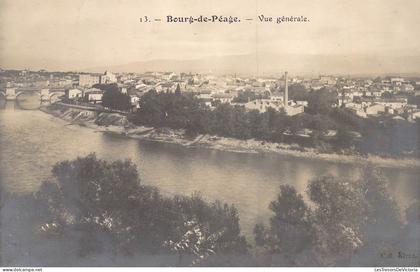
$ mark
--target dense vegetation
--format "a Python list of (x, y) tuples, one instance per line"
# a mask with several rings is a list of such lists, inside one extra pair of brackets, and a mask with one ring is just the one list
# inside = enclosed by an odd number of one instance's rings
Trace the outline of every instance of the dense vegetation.
[[(162, 196), (157, 188), (142, 185), (135, 165), (128, 161), (107, 162), (90, 155), (74, 160), (57, 163), (53, 169), (53, 179), (45, 182), (34, 195), (8, 196), (0, 191), (0, 207), (5, 224), (1, 225), (4, 245), (5, 264), (10, 263), (10, 254), (19, 258), (21, 264), (30, 262), (32, 255), (41, 255), (39, 265), (74, 265), (74, 260), (85, 260), (84, 264), (91, 264), (97, 256), (106, 256), (106, 264), (112, 265), (117, 257), (136, 265), (145, 265), (156, 256), (160, 261), (154, 265), (171, 266), (175, 265), (262, 266), (375, 266), (392, 265), (411, 266), (418, 262), (414, 255), (418, 249), (418, 230), (419, 202), (412, 203), (404, 215), (390, 194), (387, 181), (380, 173), (368, 166), (358, 180), (348, 180), (341, 177), (323, 176), (309, 182), (305, 197), (289, 185), (281, 185), (279, 194), (269, 207), (273, 214), (267, 225), (258, 223), (255, 227), (255, 247), (250, 246), (241, 234), (237, 209), (219, 202), (208, 203), (195, 193), (192, 197), (180, 196)], [(406, 254), (404, 258), (398, 258), (396, 254)], [(60, 257), (64, 252), (64, 258), (57, 260), (57, 252)], [(30, 240), (33, 244), (29, 248), (25, 247)], [(32, 252), (28, 257), (25, 252)]]
[[(315, 147), (324, 152), (331, 152), (354, 148), (360, 153), (374, 153), (383, 155), (420, 154), (420, 147), (417, 135), (420, 127), (420, 123), (410, 123), (406, 121), (383, 118), (361, 118), (344, 109), (333, 107), (337, 94), (326, 89), (310, 92), (300, 89), (295, 95), (308, 101), (308, 107), (305, 113), (290, 117), (281, 112), (270, 109), (262, 114), (257, 111), (246, 111), (244, 107), (225, 104), (219, 104), (212, 110), (204, 106), (190, 94), (148, 92), (141, 98), (139, 111), (131, 116), (131, 120), (136, 124), (157, 127), (167, 127), (177, 129), (186, 129), (188, 135), (207, 134), (244, 139), (254, 138), (259, 140), (275, 142), (296, 143), (302, 146)], [(310, 129), (310, 138), (299, 135), (305, 129)], [(327, 136), (328, 130), (336, 130), (336, 136)], [(358, 133), (361, 137), (357, 138), (354, 133)]]
[(102, 105), (109, 108), (123, 111), (127, 111), (131, 109), (131, 104), (129, 95), (120, 92), (117, 84), (96, 84), (92, 86), (94, 87), (104, 91), (104, 93), (102, 99)]
[[(79, 232), (80, 245), (78, 253), (81, 257), (108, 249), (112, 249), (113, 254), (131, 255), (140, 252), (144, 254), (163, 254), (173, 251), (179, 254), (178, 265), (185, 265), (192, 261), (198, 263), (221, 254), (246, 254), (248, 249), (245, 239), (240, 233), (238, 214), (236, 208), (219, 202), (207, 203), (197, 194), (190, 197), (183, 196), (163, 197), (157, 188), (141, 185), (136, 166), (129, 161), (116, 161), (111, 163), (98, 159), (93, 155), (71, 161), (64, 161), (55, 165), (53, 169), (54, 181), (44, 182), (35, 197), (35, 203), (43, 222), (40, 226), (49, 234), (62, 235), (70, 235), (75, 232)], [(188, 234), (191, 240), (196, 239), (189, 249), (176, 245)], [(194, 238), (189, 234), (194, 231)]]
[(309, 128), (327, 130), (337, 125), (329, 119), (325, 120), (319, 115), (311, 115), (305, 114), (293, 117), (288, 117), (282, 112), (278, 112), (271, 109), (264, 113), (260, 113), (256, 110), (247, 112), (242, 106), (233, 106), (226, 104), (220, 104), (213, 110), (203, 106), (192, 95), (171, 93), (158, 93), (154, 91), (150, 91), (144, 95), (140, 101), (140, 110), (131, 118), (135, 123), (140, 124), (158, 127), (165, 127), (187, 129), (190, 134), (205, 133), (242, 139), (246, 139), (253, 138), (278, 142), (283, 141), (283, 132), (288, 132), (295, 133), (304, 128)]
[[(404, 227), (398, 206), (391, 196), (387, 187), (387, 181), (376, 171), (366, 168), (361, 178), (355, 182), (341, 178), (326, 176), (315, 179), (308, 184), (307, 192), (311, 205), (292, 187), (288, 185), (282, 185), (277, 199), (271, 203), (270, 208), (273, 213), (268, 227), (260, 224), (256, 225), (254, 232), (257, 246), (263, 249), (262, 253), (277, 256), (272, 260), (274, 265), (310, 266), (317, 265), (334, 265), (347, 266), (352, 265), (370, 266), (374, 261), (381, 262), (379, 254), (391, 246), (393, 251), (404, 248), (398, 238), (404, 239), (410, 233), (405, 233), (407, 226)], [(418, 214), (418, 202), (411, 209), (417, 208)], [(370, 255), (372, 251), (377, 252), (376, 256)]]

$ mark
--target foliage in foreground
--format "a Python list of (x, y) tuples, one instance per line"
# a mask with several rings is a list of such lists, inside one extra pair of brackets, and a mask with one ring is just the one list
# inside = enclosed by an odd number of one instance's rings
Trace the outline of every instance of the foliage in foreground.
[[(188, 241), (190, 247), (197, 247), (201, 249), (197, 252), (190, 250), (177, 251), (180, 255), (178, 265), (187, 265), (193, 262), (198, 264), (197, 257), (202, 262), (218, 254), (247, 254), (248, 247), (244, 237), (240, 234), (238, 214), (235, 207), (217, 202), (209, 204), (196, 194), (190, 197), (181, 196), (165, 197), (160, 194), (158, 189), (152, 187), (141, 185), (136, 167), (130, 160), (110, 162), (98, 159), (93, 155), (71, 161), (66, 161), (56, 164), (53, 169), (54, 181), (45, 182), (35, 196), (40, 214), (45, 222), (38, 227), (48, 235), (65, 235), (76, 232), (80, 233), (79, 255), (83, 256), (111, 249), (114, 254), (122, 254), (129, 255), (139, 252), (147, 254), (168, 253), (173, 249), (172, 244), (185, 239), (186, 226), (187, 222), (194, 222), (194, 226), (199, 226), (201, 238), (192, 243)], [(210, 253), (204, 255), (200, 251)], [(181, 255), (187, 257), (183, 259)]]
[[(136, 256), (159, 256), (160, 265), (275, 266), (355, 266), (414, 265), (418, 258), (396, 259), (395, 254), (418, 254), (419, 201), (415, 203), (406, 210), (406, 220), (404, 224), (399, 208), (390, 195), (386, 180), (376, 171), (367, 168), (357, 181), (329, 176), (316, 178), (308, 184), (306, 197), (298, 193), (293, 186), (282, 185), (280, 193), (270, 206), (273, 215), (267, 226), (260, 224), (255, 227), (256, 247), (251, 249), (240, 232), (238, 214), (234, 207), (215, 202), (210, 204), (204, 201), (199, 195), (166, 197), (161, 195), (157, 188), (141, 185), (135, 165), (128, 161), (107, 162), (90, 155), (83, 158), (57, 163), (53, 169), (54, 179), (44, 183), (34, 197), (24, 196), (19, 203), (31, 203), (24, 207), (20, 204), (11, 209), (11, 201), (7, 201), (8, 211), (1, 212), (8, 224), (5, 239), (12, 244), (16, 244), (16, 252), (12, 251), (6, 255), (4, 263), (10, 263), (10, 258), (23, 250), (15, 239), (42, 241), (50, 246), (40, 246), (46, 253), (39, 256), (50, 256), (52, 251), (69, 251), (69, 256), (74, 255), (72, 249), (89, 264), (91, 255), (102, 256)], [(41, 238), (31, 232), (18, 232), (13, 226), (33, 226), (34, 221)], [(29, 220), (22, 222), (22, 214), (27, 214)], [(52, 257), (54, 264), (62, 264), (63, 260), (58, 261)], [(42, 240), (43, 235), (52, 238)], [(15, 216), (21, 218), (13, 222)], [(69, 264), (75, 261), (69, 258)], [(388, 258), (393, 253), (394, 259)]]
[[(305, 201), (302, 195), (297, 192), (294, 187), (285, 184), (280, 187), (281, 191), (276, 200), (270, 204), (270, 209), (273, 213), (268, 226), (257, 224), (254, 229), (256, 244), (261, 250), (262, 254), (271, 257), (270, 265), (310, 266), (341, 265), (339, 266), (359, 265), (363, 266), (370, 265), (377, 261), (376, 265), (380, 265), (385, 259), (377, 260), (383, 250), (390, 245), (398, 245), (396, 249), (407, 248), (408, 244), (416, 243), (419, 237), (403, 246), (398, 242), (408, 225), (403, 225), (402, 216), (396, 203), (391, 197), (387, 186), (387, 182), (377, 171), (366, 168), (360, 179), (355, 181), (331, 176), (320, 177), (309, 182), (307, 189), (307, 194), (310, 201)], [(411, 214), (415, 213), (410, 208)]]

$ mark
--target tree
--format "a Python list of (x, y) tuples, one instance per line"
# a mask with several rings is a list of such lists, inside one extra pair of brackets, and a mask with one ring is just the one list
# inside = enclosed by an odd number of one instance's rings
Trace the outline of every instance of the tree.
[[(360, 178), (357, 182), (357, 186), (360, 186), (365, 198), (366, 223), (360, 229), (364, 239), (364, 245), (358, 249), (358, 253), (354, 259), (360, 266), (369, 265), (390, 265), (387, 259), (380, 256), (386, 256), (390, 252), (407, 249), (415, 244), (417, 245), (413, 247), (418, 247), (416, 242), (411, 239), (405, 240), (409, 231), (405, 230), (400, 209), (390, 193), (388, 180), (384, 178), (380, 171), (371, 165), (367, 165), (363, 170)], [(372, 256), (371, 252), (379, 252), (379, 256)]]
[(126, 94), (124, 94), (120, 92), (117, 84), (113, 83), (114, 84), (96, 84), (92, 87), (97, 88), (103, 90), (104, 92), (102, 99), (102, 105), (109, 108), (118, 110), (127, 111), (131, 108), (131, 105), (130, 96)]
[(222, 205), (218, 202), (210, 203), (205, 202), (200, 196), (196, 195), (189, 197), (163, 197), (156, 188), (141, 185), (136, 167), (130, 160), (109, 162), (99, 159), (92, 154), (87, 156), (70, 161), (64, 161), (56, 164), (53, 169), (54, 180), (44, 182), (35, 196), (38, 210), (47, 214), (42, 217), (43, 222), (40, 226), (41, 231), (50, 236), (67, 235), (71, 237), (72, 233), (77, 232), (80, 238), (78, 253), (83, 256), (110, 248), (114, 254), (130, 255), (138, 251), (153, 253), (165, 250), (164, 241), (181, 241), (185, 231), (185, 224), (191, 220), (204, 227), (207, 239), (214, 233), (221, 233), (216, 240), (212, 241), (211, 249), (217, 254), (233, 252), (246, 253), (248, 247), (245, 238), (240, 234), (239, 219), (236, 209), (232, 206)]
[(256, 245), (263, 246), (272, 254), (277, 254), (285, 259), (288, 265), (296, 265), (297, 260), (296, 257), (305, 250), (311, 249), (315, 242), (316, 238), (310, 209), (304, 201), (301, 195), (297, 193), (294, 187), (287, 185), (280, 185), (280, 193), (275, 201), (271, 202), (270, 209), (274, 214), (270, 219), (270, 224), (267, 231), (263, 225), (256, 225), (254, 232), (256, 236)]
[(289, 86), (289, 99), (299, 101), (305, 101), (309, 100), (309, 93), (305, 86), (301, 84), (293, 84)]
[(200, 107), (199, 102), (190, 95), (178, 93), (158, 93), (153, 90), (146, 93), (140, 100), (140, 108), (134, 117), (133, 121), (138, 124), (149, 125), (157, 127), (164, 127), (164, 126), (172, 128), (183, 129), (187, 128), (190, 124), (195, 114), (199, 111)]
[(332, 262), (335, 263), (347, 264), (354, 252), (364, 244), (364, 237), (361, 228), (366, 224), (366, 209), (363, 191), (357, 183), (349, 180), (329, 176), (325, 176), (311, 181), (308, 186), (308, 194), (311, 201), (315, 204), (314, 217), (318, 239), (317, 249), (325, 262), (328, 263)]
[(336, 93), (325, 88), (316, 91), (314, 90), (311, 91), (308, 98), (308, 112), (314, 114), (318, 113), (323, 114), (327, 114), (332, 110), (333, 106), (337, 101), (337, 93)]
[(175, 92), (175, 94), (181, 94), (181, 89), (179, 84), (178, 82)]
[(394, 237), (400, 230), (402, 223), (401, 212), (396, 202), (393, 198), (390, 193), (388, 182), (378, 169), (376, 169), (371, 165), (366, 166), (360, 179), (360, 183), (366, 199), (366, 210), (368, 219), (368, 223), (365, 229), (366, 235), (369, 235), (371, 242), (374, 238), (378, 238), (383, 241), (388, 237)]
[[(371, 166), (367, 166), (363, 171), (359, 179), (353, 180), (331, 176), (324, 176), (316, 178), (310, 181), (307, 187), (307, 193), (311, 202), (311, 209), (291, 185), (282, 185), (277, 199), (270, 204), (270, 209), (274, 214), (270, 219), (268, 228), (262, 224), (257, 224), (254, 229), (256, 246), (263, 248), (263, 254), (271, 256), (273, 265), (309, 265), (313, 266), (324, 265), (349, 265), (352, 258), (357, 259), (357, 263), (372, 264), (372, 252), (381, 252), (384, 244), (402, 244), (398, 242), (400, 236), (408, 240), (413, 239), (400, 234), (403, 226), (399, 207), (392, 198), (388, 188), (388, 182), (379, 171)], [(408, 221), (415, 222), (418, 218), (418, 201), (413, 207), (407, 210)], [(404, 227), (410, 237), (415, 233), (414, 225)], [(413, 247), (415, 242), (403, 242)]]
[(345, 128), (339, 127), (336, 134), (336, 144), (338, 148), (347, 148), (352, 146), (353, 141), (353, 137), (349, 131)]

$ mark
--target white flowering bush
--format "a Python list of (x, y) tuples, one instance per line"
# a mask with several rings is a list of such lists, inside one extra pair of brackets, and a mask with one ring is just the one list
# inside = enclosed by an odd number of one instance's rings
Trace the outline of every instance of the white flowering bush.
[(180, 255), (179, 264), (180, 265), (182, 261), (182, 256), (186, 255), (190, 255), (194, 256), (194, 260), (191, 263), (191, 265), (196, 265), (203, 261), (207, 259), (210, 255), (215, 254), (215, 250), (216, 244), (219, 239), (223, 234), (225, 230), (221, 230), (215, 233), (211, 234), (200, 224), (194, 219), (184, 222), (185, 231), (181, 238), (177, 241), (168, 240), (164, 242), (164, 247), (169, 249), (170, 251), (175, 252)]

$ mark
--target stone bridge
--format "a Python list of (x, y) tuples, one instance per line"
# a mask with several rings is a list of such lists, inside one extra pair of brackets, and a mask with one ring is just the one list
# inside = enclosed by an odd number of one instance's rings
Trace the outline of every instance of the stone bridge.
[(20, 95), (25, 94), (35, 94), (39, 96), (41, 101), (48, 101), (50, 102), (53, 98), (57, 98), (65, 94), (65, 90), (64, 89), (34, 88), (14, 88), (6, 87), (5, 89), (0, 91), (0, 96), (4, 96), (7, 100), (16, 100)]

